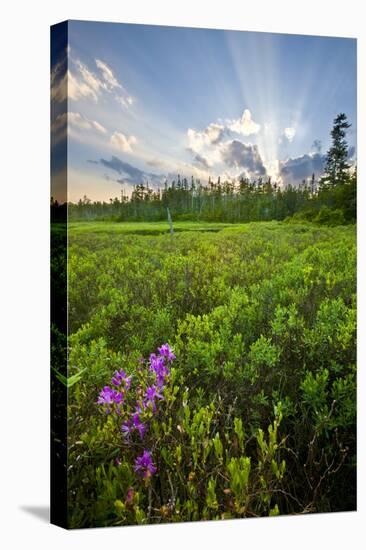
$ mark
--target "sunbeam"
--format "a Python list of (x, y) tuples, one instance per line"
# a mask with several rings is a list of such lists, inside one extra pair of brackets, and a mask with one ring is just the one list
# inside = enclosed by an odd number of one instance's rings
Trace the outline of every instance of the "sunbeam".
[[(336, 113), (346, 112), (354, 130), (356, 121), (356, 42), (351, 39), (288, 35), (268, 33), (92, 23), (74, 22), (69, 25), (69, 129), (67, 134), (70, 165), (80, 177), (71, 179), (70, 192), (74, 198), (83, 192), (83, 183), (89, 176), (100, 188), (93, 184), (93, 196), (107, 197), (119, 194), (120, 179), (109, 173), (109, 179), (104, 177), (105, 168), (86, 161), (115, 156), (149, 176), (153, 186), (165, 178), (174, 179), (179, 174), (189, 178), (193, 176), (205, 181), (209, 178), (269, 177), (278, 183), (298, 185), (302, 181), (293, 169), (285, 178), (287, 162), (295, 166), (298, 159), (311, 158), (313, 141), (322, 142), (323, 152), (329, 147), (329, 130)], [(65, 138), (66, 118), (53, 126), (53, 141), (55, 145)], [(59, 87), (54, 86), (54, 109), (62, 98), (60, 79)], [(350, 146), (356, 150), (355, 132), (350, 134)]]

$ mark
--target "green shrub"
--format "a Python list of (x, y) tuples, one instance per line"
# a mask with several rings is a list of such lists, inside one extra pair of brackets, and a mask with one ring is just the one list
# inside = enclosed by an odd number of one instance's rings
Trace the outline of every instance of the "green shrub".
[[(68, 386), (68, 459), (69, 521), (71, 527), (243, 517), (355, 509), (356, 434), (356, 317), (355, 232), (352, 226), (329, 227), (325, 224), (295, 223), (266, 223), (227, 227), (217, 232), (177, 231), (172, 239), (168, 233), (142, 227), (144, 233), (128, 233), (120, 224), (70, 230), (69, 276), (70, 326), (68, 375), (64, 381)], [(120, 430), (149, 379), (149, 353), (168, 340), (177, 356), (156, 413), (143, 419), (149, 426), (143, 441), (135, 431), (128, 446)], [(134, 379), (124, 410), (105, 415), (96, 403), (102, 387), (109, 385), (114, 372), (122, 369)], [(146, 481), (133, 467), (146, 448), (157, 471)], [(328, 211), (320, 217), (333, 220), (334, 211)], [(55, 338), (55, 346), (65, 346), (64, 340)]]
[(317, 215), (314, 219), (314, 222), (317, 223), (332, 226), (341, 225), (345, 223), (345, 219), (343, 211), (340, 209), (331, 209), (326, 206), (322, 206)]

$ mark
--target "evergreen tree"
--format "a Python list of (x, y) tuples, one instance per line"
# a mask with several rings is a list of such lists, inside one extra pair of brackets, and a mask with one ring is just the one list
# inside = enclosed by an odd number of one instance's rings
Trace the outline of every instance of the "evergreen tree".
[(344, 113), (340, 113), (334, 120), (333, 128), (331, 132), (332, 144), (328, 151), (324, 171), (324, 175), (320, 181), (320, 187), (325, 188), (332, 187), (336, 185), (346, 183), (349, 179), (349, 174), (348, 172), (350, 167), (347, 162), (348, 154), (348, 145), (346, 139), (346, 131), (352, 125), (348, 122), (347, 117)]

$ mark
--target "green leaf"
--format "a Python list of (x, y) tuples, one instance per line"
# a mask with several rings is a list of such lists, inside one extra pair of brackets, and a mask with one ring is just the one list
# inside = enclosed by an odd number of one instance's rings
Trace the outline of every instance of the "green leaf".
[(57, 370), (56, 368), (52, 367), (52, 369), (55, 373), (57, 378), (62, 384), (68, 388), (72, 387), (74, 385), (78, 382), (79, 382), (82, 377), (83, 372), (87, 369), (85, 368), (81, 370), (77, 373), (69, 377), (66, 377)]

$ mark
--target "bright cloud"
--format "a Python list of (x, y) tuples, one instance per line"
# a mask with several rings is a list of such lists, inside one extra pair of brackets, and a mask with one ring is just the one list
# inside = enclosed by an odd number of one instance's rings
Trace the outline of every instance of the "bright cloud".
[(284, 135), (289, 142), (291, 143), (293, 140), (296, 134), (296, 132), (295, 128), (291, 127), (286, 127), (284, 130)]
[(71, 137), (78, 139), (85, 139), (85, 134), (83, 131), (93, 132), (97, 134), (106, 134), (107, 132), (106, 128), (96, 121), (89, 119), (77, 112), (62, 112), (53, 120), (51, 128), (52, 144), (54, 145), (67, 137), (67, 133)]
[(135, 98), (131, 96), (127, 95), (126, 96), (120, 95), (119, 95), (114, 98), (122, 105), (122, 106), (127, 108), (131, 106), (135, 101)]
[(95, 130), (103, 134), (107, 134), (107, 130), (101, 124), (94, 120), (91, 120), (83, 116), (77, 112), (68, 112), (68, 121), (69, 125), (79, 128), (89, 130)]
[(120, 103), (123, 107), (127, 108), (131, 106), (134, 102), (135, 98), (130, 95), (127, 91), (125, 87), (118, 81), (111, 68), (104, 62), (99, 59), (95, 60), (97, 66), (101, 73), (104, 81), (104, 85), (107, 90), (111, 92), (117, 89), (121, 90), (115, 96), (116, 101)]
[(68, 71), (67, 80), (67, 90), (68, 98), (72, 100), (76, 101), (84, 97), (89, 97), (97, 103), (99, 88), (94, 85), (90, 86), (90, 84), (83, 78), (79, 78), (70, 71)]
[(121, 85), (116, 78), (111, 68), (104, 62), (98, 59), (95, 60), (97, 68), (101, 71), (106, 86), (110, 89), (119, 88), (121, 88)]
[(266, 173), (268, 177), (275, 181), (280, 180), (280, 161), (277, 159), (276, 159), (265, 162)]
[(132, 146), (136, 144), (137, 143), (137, 139), (133, 136), (127, 136), (125, 135), (121, 132), (114, 132), (110, 139), (110, 142), (112, 146), (119, 150), (123, 152), (131, 153), (132, 151)]
[[(78, 77), (71, 75), (72, 79), (72, 90), (73, 91), (69, 90), (69, 97), (72, 99), (77, 99), (82, 96), (89, 96), (95, 101), (97, 101), (99, 95), (106, 87), (102, 80), (94, 73), (88, 69), (88, 67), (82, 63), (78, 59), (75, 63), (78, 71)], [(70, 79), (70, 73), (69, 76)]]
[[(238, 136), (246, 136), (257, 134), (260, 129), (260, 125), (253, 120), (249, 110), (245, 109), (241, 117), (234, 119), (228, 119), (221, 121), (210, 123), (203, 131), (189, 128), (187, 132), (188, 144), (187, 150), (193, 154), (193, 164), (198, 167), (207, 171), (210, 167), (222, 168), (222, 163), (229, 165), (235, 154), (239, 155), (239, 148), (243, 158), (243, 154), (250, 155), (249, 151), (254, 151), (252, 144), (246, 145), (237, 139)], [(266, 173), (262, 162), (262, 168), (257, 163), (256, 168), (253, 172), (258, 173)], [(233, 162), (230, 167), (240, 167)], [(259, 155), (257, 147), (255, 145), (257, 154)]]
[(233, 132), (247, 136), (258, 133), (260, 129), (260, 125), (254, 122), (251, 115), (250, 111), (247, 109), (245, 109), (241, 118), (236, 119), (227, 121), (227, 127)]
[(194, 152), (201, 152), (205, 147), (219, 144), (225, 137), (234, 137), (233, 134), (238, 134), (246, 136), (259, 133), (260, 125), (253, 121), (250, 111), (245, 109), (242, 116), (237, 119), (229, 119), (222, 123), (211, 123), (202, 131), (198, 131), (191, 128), (188, 129), (187, 134), (189, 146)]
[(189, 128), (187, 132), (189, 147), (195, 152), (199, 152), (206, 146), (214, 145), (218, 143), (222, 137), (225, 129), (222, 125), (215, 123), (211, 123), (207, 128), (202, 131), (197, 131), (193, 129)]
[(60, 103), (67, 98), (76, 101), (85, 98), (91, 99), (95, 102), (97, 102), (102, 93), (114, 93), (114, 99), (124, 107), (128, 108), (134, 103), (135, 99), (117, 79), (111, 67), (101, 60), (96, 58), (95, 62), (98, 72), (92, 70), (78, 59), (72, 57), (68, 51), (69, 68), (67, 71), (65, 62), (56, 65), (51, 74), (51, 80), (52, 100)]

